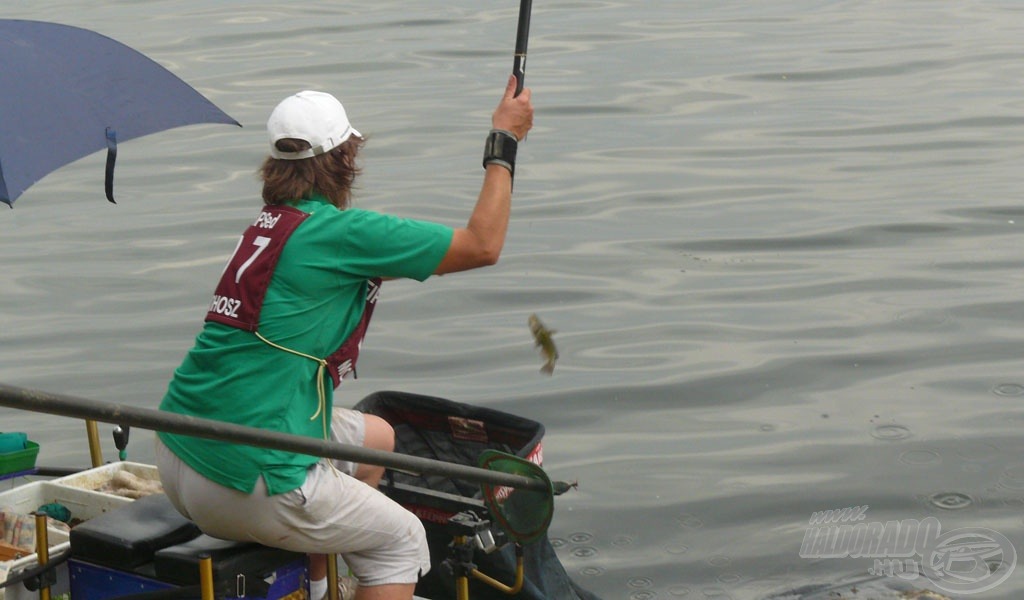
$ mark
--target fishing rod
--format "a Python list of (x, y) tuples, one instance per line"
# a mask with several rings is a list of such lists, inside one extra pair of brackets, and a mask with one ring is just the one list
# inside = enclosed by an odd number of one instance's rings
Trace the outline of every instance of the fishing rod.
[(517, 33), (513, 66), (513, 73), (516, 77), (517, 81), (515, 96), (519, 95), (524, 87), (527, 51), (532, 7), (532, 0), (520, 0), (520, 7), (518, 21)]
[[(0, 405), (20, 409), (74, 418), (88, 419), (125, 426), (273, 449), (339, 460), (375, 465), (417, 475), (430, 474), (454, 478), (481, 484), (486, 484), (551, 493), (551, 484), (540, 479), (404, 454), (372, 449), (353, 445), (272, 431), (162, 411), (51, 393), (4, 384), (0, 384)], [(569, 484), (555, 482), (555, 490), (568, 489)]]

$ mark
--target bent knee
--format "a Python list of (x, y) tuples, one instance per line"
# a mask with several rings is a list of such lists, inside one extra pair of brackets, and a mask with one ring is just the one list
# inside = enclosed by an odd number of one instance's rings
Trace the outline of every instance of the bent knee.
[(391, 539), (389, 543), (375, 549), (344, 556), (359, 580), (361, 585), (370, 586), (392, 584), (415, 584), (421, 576), (427, 573), (431, 568), (429, 548), (424, 525), (411, 513), (407, 513), (409, 518), (402, 523), (404, 534)]
[(391, 452), (394, 450), (395, 442), (395, 435), (393, 427), (381, 417), (369, 414), (364, 414), (364, 419), (366, 427), (366, 431), (364, 441), (364, 447)]

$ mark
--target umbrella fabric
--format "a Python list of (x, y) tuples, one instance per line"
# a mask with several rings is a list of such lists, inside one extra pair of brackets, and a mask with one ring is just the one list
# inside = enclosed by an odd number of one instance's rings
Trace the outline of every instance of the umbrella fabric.
[(57, 168), (104, 148), (108, 149), (106, 184), (107, 197), (112, 202), (112, 174), (116, 143), (164, 130), (197, 123), (239, 124), (187, 84), (162, 66), (129, 47), (96, 32), (60, 24), (35, 21), (0, 19), (0, 200), (10, 205), (31, 185)]

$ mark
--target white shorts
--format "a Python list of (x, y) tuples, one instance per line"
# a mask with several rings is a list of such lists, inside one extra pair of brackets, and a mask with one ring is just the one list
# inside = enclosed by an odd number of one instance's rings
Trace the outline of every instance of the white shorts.
[[(209, 535), (224, 539), (256, 542), (267, 546), (314, 554), (340, 554), (362, 586), (416, 583), (419, 577), (430, 570), (429, 553), (423, 524), (411, 513), (375, 489), (351, 476), (355, 469), (354, 463), (336, 462), (341, 473), (334, 471), (323, 459), (308, 469), (305, 483), (300, 488), (268, 497), (263, 479), (259, 477), (254, 492), (249, 494), (217, 484), (197, 473), (181, 461), (157, 439), (157, 463), (165, 491), (176, 508)], [(332, 439), (346, 443), (361, 442), (366, 430), (362, 413), (336, 408), (332, 420)]]
[[(331, 437), (332, 441), (363, 447), (365, 442), (366, 424), (364, 414), (357, 411), (341, 408), (335, 408), (332, 413), (331, 428)], [(358, 464), (350, 461), (332, 460), (336, 468), (343, 473), (351, 476), (355, 475)]]

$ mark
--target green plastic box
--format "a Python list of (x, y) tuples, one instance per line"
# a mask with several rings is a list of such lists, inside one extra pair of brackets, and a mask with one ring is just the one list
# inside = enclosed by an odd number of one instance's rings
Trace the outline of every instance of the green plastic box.
[(39, 444), (29, 440), (26, 443), (26, 448), (22, 450), (0, 454), (0, 475), (30, 470), (34, 468), (39, 451)]

